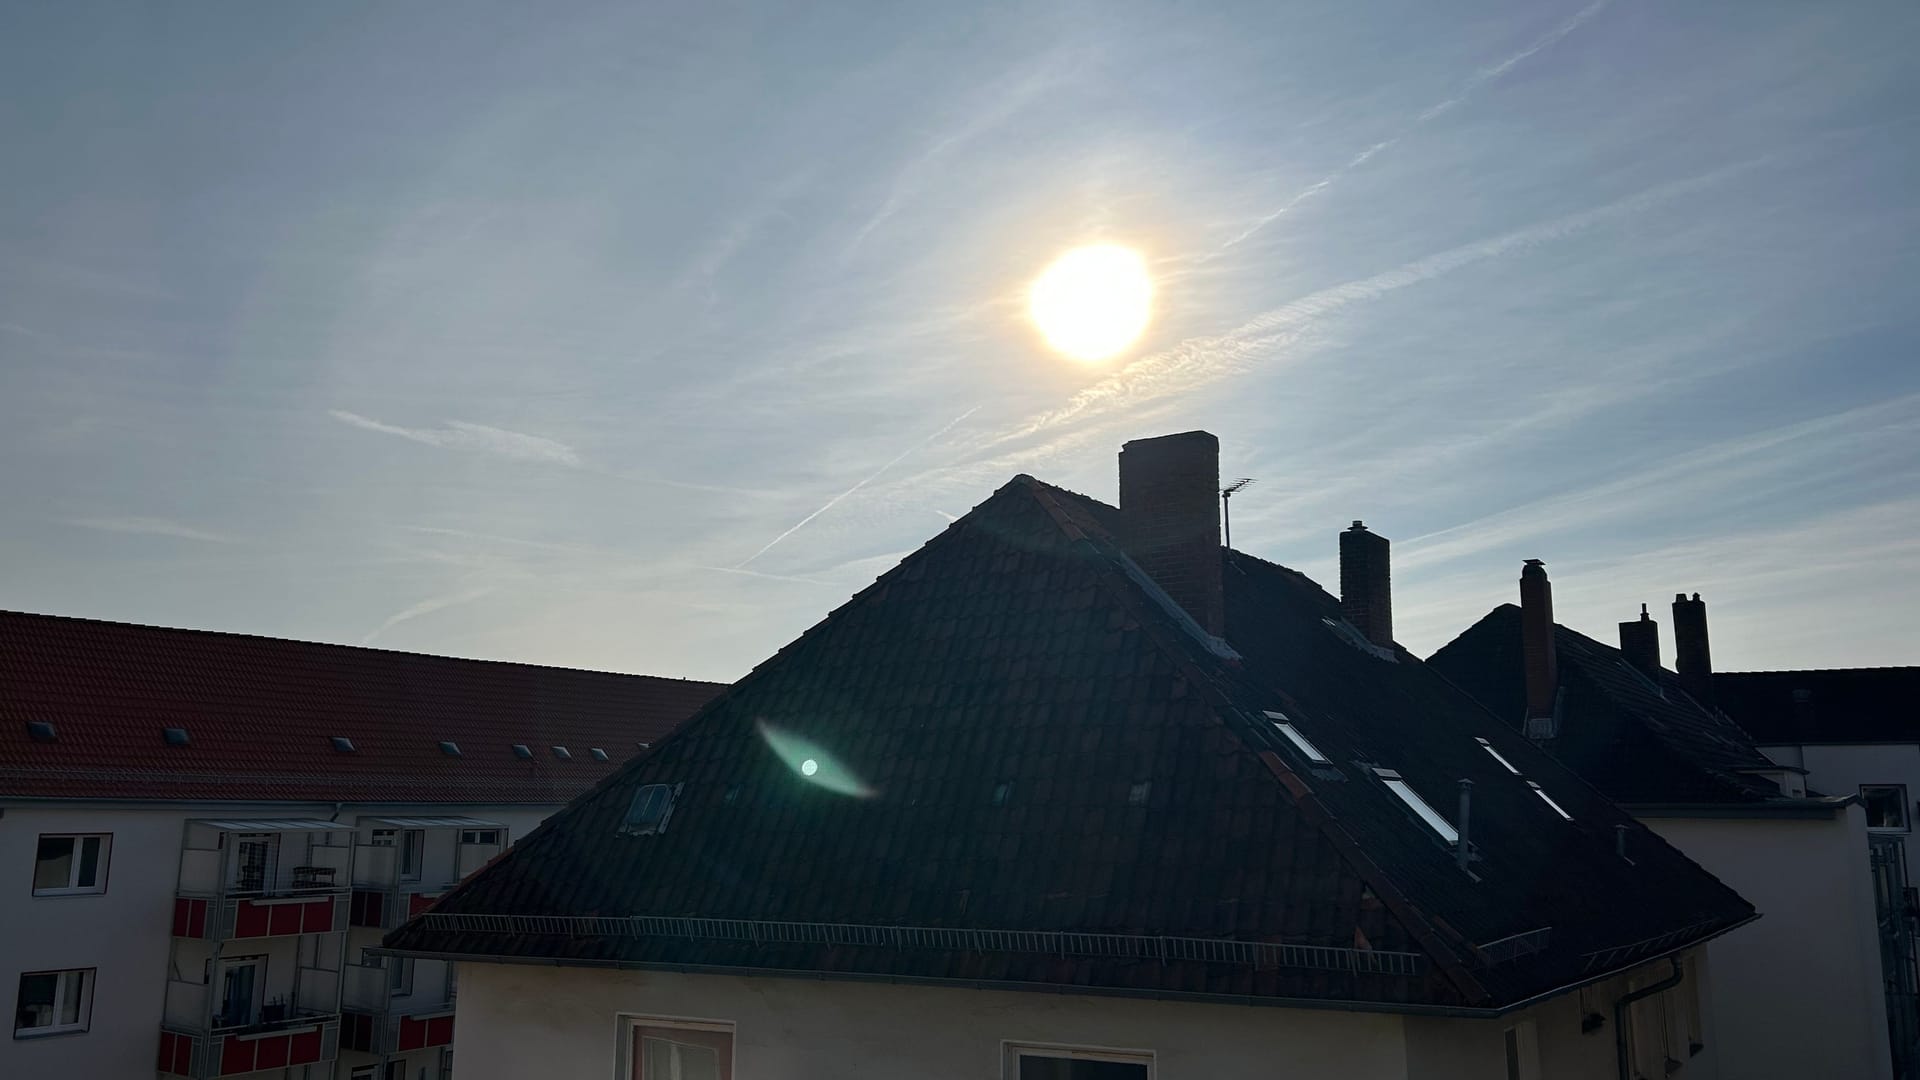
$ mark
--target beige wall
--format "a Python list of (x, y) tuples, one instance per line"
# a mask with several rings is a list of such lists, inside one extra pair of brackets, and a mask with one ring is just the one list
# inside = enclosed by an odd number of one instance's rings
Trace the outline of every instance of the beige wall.
[[(840, 1080), (852, 1076), (998, 1080), (1005, 1041), (1153, 1051), (1159, 1080), (1190, 1078), (1331, 1078), (1335, 1080), (1498, 1080), (1505, 1076), (1504, 1030), (1525, 1021), (1538, 1048), (1541, 1077), (1556, 1080), (1612, 1080), (1615, 1074), (1611, 1002), (1623, 979), (1588, 992), (1609, 1021), (1600, 1032), (1581, 1034), (1582, 995), (1566, 995), (1512, 1019), (1460, 1020), (1364, 1013), (857, 982), (471, 963), (459, 965), (461, 996), (455, 1025), (459, 1080), (514, 1080), (535, 1075), (608, 1080), (618, 1077), (625, 1016), (728, 1022), (735, 1025), (736, 1075), (743, 1080)], [(1708, 1054), (1685, 1069), (1687, 1080), (1715, 1080)], [(1665, 963), (1645, 969), (1663, 975)]]
[(1891, 1070), (1863, 811), (1856, 805), (1827, 820), (1649, 818), (1644, 823), (1753, 903), (1762, 914), (1761, 920), (1712, 943), (1709, 948), (1711, 1013), (1724, 1075), (1732, 1080), (1803, 1080), (1810, 1077), (1887, 1078)]

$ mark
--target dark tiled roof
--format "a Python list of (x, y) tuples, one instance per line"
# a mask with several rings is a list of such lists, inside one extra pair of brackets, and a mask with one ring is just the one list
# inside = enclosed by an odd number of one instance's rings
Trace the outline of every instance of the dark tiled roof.
[[(720, 692), (720, 684), (495, 662), (0, 611), (0, 795), (45, 798), (555, 803), (577, 796)], [(52, 723), (55, 741), (36, 741), (28, 728), (35, 723)], [(186, 745), (167, 745), (165, 728), (185, 728)], [(534, 748), (532, 760), (515, 760), (509, 748), (517, 742)], [(336, 752), (331, 739), (350, 739), (353, 753)], [(570, 747), (572, 760), (557, 760), (551, 746)], [(458, 744), (458, 758), (440, 750), (442, 739)], [(593, 761), (590, 747), (603, 747), (611, 760)]]
[[(1676, 675), (1663, 669), (1650, 675), (1628, 663), (1619, 650), (1558, 624), (1554, 635), (1561, 683), (1560, 724), (1551, 752), (1612, 798), (1627, 804), (1676, 803), (1760, 803), (1779, 796), (1777, 785), (1741, 770), (1776, 768), (1754, 745), (1743, 729), (1718, 710), (1701, 706), (1685, 689)], [(1525, 695), (1520, 608), (1503, 603), (1432, 656), (1429, 663), (1517, 730), (1524, 724)]]
[[(1714, 690), (1718, 702), (1760, 743), (1920, 743), (1920, 667), (1900, 667), (1715, 673)], [(1804, 703), (1795, 701), (1800, 692), (1807, 695)]]
[[(1301, 575), (1239, 555), (1226, 557), (1229, 660), (1165, 607), (1110, 540), (1111, 508), (1020, 476), (755, 671), (659, 745), (558, 815), (388, 943), (405, 951), (1142, 991), (1494, 1008), (1613, 969), (1749, 918), (1751, 907), (1402, 651), (1382, 660), (1327, 626), (1339, 605)], [(1451, 819), (1460, 777), (1474, 779), (1475, 881), (1359, 761), (1393, 768)], [(840, 795), (799, 778), (761, 735), (770, 728), (806, 739), (822, 776), (870, 786), (870, 797)], [(664, 834), (621, 836), (623, 816), (641, 784), (679, 786)], [(1488, 737), (1580, 819), (1564, 822), (1471, 740)], [(1325, 950), (1274, 962), (1212, 959), (1224, 942), (1279, 942)], [(1333, 761), (1317, 768), (1300, 758), (1261, 714), (1283, 709)], [(1113, 939), (934, 936), (940, 930), (1117, 934)], [(1542, 929), (1508, 962), (1473, 947)], [(1117, 956), (1097, 942), (1160, 942), (1145, 958)], [(1636, 866), (1614, 856), (1615, 825), (1628, 826)], [(730, 924), (669, 922), (674, 917), (744, 921)]]

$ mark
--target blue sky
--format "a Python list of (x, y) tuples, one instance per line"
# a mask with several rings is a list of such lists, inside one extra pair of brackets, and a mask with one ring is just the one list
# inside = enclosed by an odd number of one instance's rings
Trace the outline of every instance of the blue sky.
[[(1522, 558), (1546, 559), (1563, 621), (1610, 641), (1614, 623), (1683, 589), (1708, 599), (1721, 668), (1914, 663), (1920, 590), (1920, 68), (1911, 58), (1920, 12), (1912, 3), (1483, 3), (1155, 5), (1105, 1), (1056, 5), (490, 4), (9, 5), (0, 27), (0, 607), (630, 671), (736, 678), (1020, 471), (1111, 500), (1120, 442), (1200, 426), (1222, 436), (1224, 471), (1260, 480), (1234, 503), (1236, 546), (1334, 582), (1335, 534), (1355, 517), (1394, 539), (1398, 636), (1424, 654), (1515, 591)], [(1024, 287), (1060, 251), (1098, 240), (1139, 247), (1158, 278), (1158, 314), (1138, 350), (1099, 367), (1049, 355), (1024, 317)]]

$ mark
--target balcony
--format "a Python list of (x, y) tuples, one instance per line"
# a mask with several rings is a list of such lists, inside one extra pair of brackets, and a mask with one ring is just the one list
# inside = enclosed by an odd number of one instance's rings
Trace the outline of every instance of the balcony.
[(431, 906), (436, 899), (501, 852), (508, 832), (501, 824), (473, 818), (367, 817), (358, 822), (358, 844), (353, 863), (349, 924), (358, 927), (393, 929)]
[[(337, 1019), (341, 988), (341, 972), (318, 967), (294, 966), (291, 976), (275, 974), (285, 970), (285, 957), (270, 956), (265, 967), (265, 978), (256, 990), (252, 981), (246, 981), (246, 990), (229, 996), (215, 995), (209, 983), (170, 977), (164, 1001), (163, 1027), (187, 1035), (237, 1035), (252, 1036)], [(192, 970), (200, 965), (175, 964), (176, 970)], [(217, 969), (225, 976), (226, 967)]]
[(219, 940), (340, 932), (346, 925), (346, 883), (352, 867), (352, 827), (333, 822), (267, 819), (189, 821), (180, 863), (173, 922), (174, 937)]
[(303, 1065), (329, 1063), (338, 1056), (340, 1025), (338, 1018), (298, 1018), (275, 1025), (209, 1034), (188, 1033), (163, 1026), (160, 1037), (158, 1069), (160, 1074), (200, 1080)]
[[(446, 962), (421, 960), (405, 970), (402, 985), (396, 989), (393, 969), (377, 965), (347, 964), (343, 986), (342, 1042), (345, 1048), (388, 1056), (452, 1043), (454, 998), (451, 972)], [(400, 963), (399, 958), (388, 958), (387, 964)]]

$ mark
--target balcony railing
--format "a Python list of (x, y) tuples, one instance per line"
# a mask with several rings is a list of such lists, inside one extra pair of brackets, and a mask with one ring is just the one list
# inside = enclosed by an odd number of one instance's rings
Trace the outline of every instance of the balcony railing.
[(338, 1019), (302, 1017), (271, 1026), (209, 1033), (178, 1029), (169, 1023), (161, 1029), (157, 1067), (160, 1074), (203, 1080), (267, 1070), (290, 1070), (298, 1066), (329, 1063), (339, 1056), (340, 1026)]
[(264, 1001), (257, 1005), (250, 1001), (232, 1015), (216, 997), (209, 1010), (211, 988), (208, 984), (170, 978), (166, 990), (162, 1023), (168, 1028), (184, 1034), (203, 1035), (231, 1033), (258, 1034), (335, 1019), (339, 1014), (340, 973), (322, 968), (299, 967), (290, 986), (283, 981), (280, 994), (269, 989)]
[(258, 938), (345, 931), (348, 921), (348, 894), (341, 890), (325, 892), (314, 891), (299, 895), (211, 898), (180, 896), (175, 898), (173, 934), (177, 937), (196, 938), (219, 941), (240, 938)]

